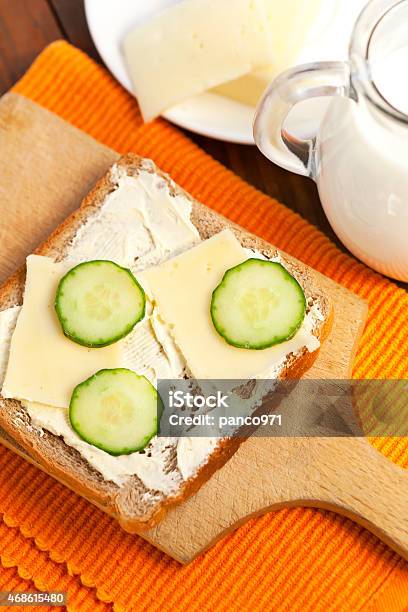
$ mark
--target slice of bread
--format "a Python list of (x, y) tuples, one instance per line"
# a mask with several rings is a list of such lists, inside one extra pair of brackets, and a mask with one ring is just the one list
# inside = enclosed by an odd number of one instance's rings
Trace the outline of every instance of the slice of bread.
[[(19, 401), (0, 398), (0, 426), (48, 473), (117, 519), (128, 532), (136, 532), (154, 526), (164, 515), (168, 508), (183, 501), (197, 490), (216, 470), (220, 468), (237, 449), (244, 438), (221, 439), (192, 477), (185, 480), (180, 477), (180, 487), (170, 496), (156, 490), (149, 490), (137, 476), (130, 476), (121, 487), (104, 479), (101, 474), (88, 463), (77, 450), (67, 445), (62, 438), (44, 430), (34, 427), (26, 410)], [(114, 164), (129, 176), (137, 178), (141, 170), (156, 174), (161, 178), (172, 196), (181, 196), (189, 201), (192, 207), (191, 219), (202, 239), (206, 239), (226, 228), (230, 228), (244, 247), (255, 249), (268, 257), (273, 257), (277, 252), (273, 246), (230, 222), (193, 199), (150, 162), (130, 153)], [(104, 205), (105, 198), (118, 187), (115, 182), (117, 168), (99, 181), (80, 206), (35, 252), (58, 261), (62, 260), (79, 228)], [(320, 314), (313, 329), (313, 335), (323, 343), (329, 331), (332, 317), (332, 307), (330, 301), (319, 287), (318, 278), (305, 265), (281, 253), (281, 260), (290, 272), (298, 279), (304, 290), (309, 308), (316, 306)], [(0, 311), (22, 304), (25, 279), (25, 268), (10, 277), (0, 289)], [(296, 354), (289, 354), (279, 373), (279, 378), (299, 378), (310, 367), (317, 356), (318, 350), (311, 353), (305, 347)], [(167, 455), (165, 471), (178, 471), (177, 463), (176, 443), (173, 443)]]

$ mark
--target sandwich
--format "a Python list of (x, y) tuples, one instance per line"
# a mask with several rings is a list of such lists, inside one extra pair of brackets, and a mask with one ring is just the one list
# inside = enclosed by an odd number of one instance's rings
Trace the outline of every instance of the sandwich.
[(169, 508), (191, 496), (237, 449), (244, 437), (169, 437), (160, 435), (157, 384), (162, 379), (298, 379), (312, 365), (331, 327), (332, 304), (308, 268), (194, 200), (150, 161), (129, 153), (115, 163), (73, 214), (28, 258), (25, 268), (13, 275), (0, 289), (0, 426), (47, 472), (115, 518), (130, 533), (153, 527)]

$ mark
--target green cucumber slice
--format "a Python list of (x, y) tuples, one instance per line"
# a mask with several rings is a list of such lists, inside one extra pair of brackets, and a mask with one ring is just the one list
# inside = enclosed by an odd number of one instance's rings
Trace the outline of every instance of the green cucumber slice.
[(78, 344), (93, 348), (103, 347), (114, 343), (129, 334), (137, 323), (145, 316), (145, 293), (133, 275), (131, 271), (110, 261), (99, 260), (82, 263), (70, 270), (61, 280), (58, 286), (55, 303), (55, 309), (65, 335)]
[(230, 269), (225, 273), (221, 282), (213, 292), (211, 303), (211, 316), (215, 329), (229, 344), (239, 348), (262, 350), (291, 339), (302, 325), (306, 311), (306, 300), (302, 288), (295, 278), (279, 263), (253, 258)]
[(101, 370), (80, 384), (74, 389), (69, 406), (69, 417), (72, 427), (81, 438), (90, 444), (107, 452), (112, 455), (123, 455), (143, 450), (157, 432), (161, 401), (154, 386), (143, 376), (138, 375), (131, 370), (119, 368)]

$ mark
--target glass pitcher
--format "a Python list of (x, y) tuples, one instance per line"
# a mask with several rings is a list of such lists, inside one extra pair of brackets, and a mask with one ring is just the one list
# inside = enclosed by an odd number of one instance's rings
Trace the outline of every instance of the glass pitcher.
[[(314, 63), (296, 67), (280, 75), (266, 91), (257, 109), (254, 125), (255, 142), (267, 158), (286, 169), (316, 180), (323, 207), (330, 223), (340, 239), (354, 255), (378, 271), (399, 280), (408, 281), (408, 0), (371, 0), (363, 11), (356, 23), (350, 45), (348, 62), (332, 62)], [(316, 134), (309, 139), (299, 139), (286, 131), (284, 125), (287, 116), (294, 105), (306, 99), (320, 96), (333, 96)]]

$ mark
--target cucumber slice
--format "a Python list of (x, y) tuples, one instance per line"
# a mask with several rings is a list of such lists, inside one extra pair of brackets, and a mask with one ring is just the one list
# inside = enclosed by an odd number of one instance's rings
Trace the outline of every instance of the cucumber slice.
[(161, 401), (154, 386), (143, 376), (138, 375), (131, 370), (119, 368), (101, 370), (77, 386), (73, 392), (69, 408), (69, 417), (72, 427), (83, 440), (113, 455), (123, 455), (143, 450), (157, 432), (158, 422), (158, 409), (161, 405)]
[(127, 335), (144, 316), (145, 312), (145, 293), (129, 269), (123, 268), (111, 261), (98, 260), (82, 263), (70, 270), (61, 280), (58, 286), (55, 303), (55, 309), (65, 335), (77, 343), (89, 347), (96, 348), (110, 345)]
[(229, 344), (241, 348), (261, 350), (291, 339), (300, 327), (305, 317), (306, 303), (304, 292), (299, 284), (280, 263), (256, 259), (250, 259), (227, 271), (212, 295), (211, 306), (211, 317), (216, 330)]

